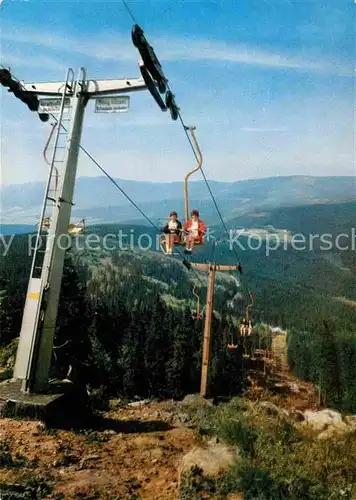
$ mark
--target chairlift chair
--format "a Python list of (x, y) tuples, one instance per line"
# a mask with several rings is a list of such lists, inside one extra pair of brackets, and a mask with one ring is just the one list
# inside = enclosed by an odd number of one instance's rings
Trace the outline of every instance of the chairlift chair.
[[(73, 236), (75, 236), (85, 231), (86, 230), (85, 219), (82, 219), (80, 222), (76, 223), (70, 223), (68, 227), (68, 233)], [(44, 217), (42, 221), (41, 226), (41, 230), (48, 232), (51, 224), (51, 218), (49, 217)]]
[(69, 226), (68, 231), (70, 235), (75, 236), (76, 236), (86, 231), (85, 219), (82, 219), (80, 222), (76, 223), (70, 223)]
[(194, 284), (193, 290), (193, 294), (196, 298), (197, 302), (196, 309), (192, 314), (192, 318), (195, 320), (200, 320), (204, 317), (203, 316), (200, 309), (200, 298), (198, 294), (196, 292), (196, 284)]
[[(195, 131), (196, 127), (185, 127), (186, 130), (189, 130), (196, 148), (198, 159), (198, 165), (193, 169), (187, 173), (184, 179), (184, 212), (186, 222), (189, 218), (189, 210), (188, 187), (188, 180), (191, 175), (196, 172), (202, 168), (203, 161), (203, 157), (194, 131)], [(177, 241), (173, 243), (173, 246), (185, 246), (184, 231), (182, 229), (180, 237)], [(160, 247), (163, 252), (168, 255), (166, 247), (166, 238), (164, 234), (160, 239)], [(196, 238), (193, 245), (203, 245), (205, 240), (201, 238)], [(172, 254), (178, 255), (176, 252)]]
[(232, 331), (231, 330), (231, 326), (229, 329), (230, 342), (227, 344), (227, 348), (230, 349), (237, 349), (238, 347), (238, 343), (236, 342), (235, 344), (234, 340), (234, 336)]

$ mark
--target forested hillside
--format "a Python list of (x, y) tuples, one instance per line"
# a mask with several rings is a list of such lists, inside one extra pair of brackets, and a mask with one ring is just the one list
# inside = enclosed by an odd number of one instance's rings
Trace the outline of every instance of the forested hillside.
[[(109, 393), (142, 396), (177, 397), (199, 389), (203, 323), (191, 318), (197, 304), (193, 291), (194, 286), (204, 308), (207, 280), (207, 274), (189, 270), (182, 264), (183, 255), (167, 257), (153, 249), (144, 250), (137, 247), (139, 236), (145, 233), (155, 242), (156, 230), (141, 226), (107, 225), (90, 227), (87, 234), (74, 239), (66, 262), (55, 345), (67, 345), (56, 350), (53, 362), (53, 376), (65, 376), (70, 365), (75, 367), (76, 375), (84, 381)], [(337, 263), (332, 249), (327, 259), (321, 251), (300, 251), (282, 247), (267, 256), (264, 244), (259, 250), (238, 250), (238, 255), (231, 251), (228, 242), (210, 243), (196, 250), (191, 260), (203, 262), (213, 259), (219, 263), (236, 264), (238, 257), (243, 267), (239, 288), (229, 273), (217, 273), (213, 328), (212, 389), (218, 394), (238, 393), (246, 369), (242, 348), (230, 351), (226, 348), (248, 303), (248, 289), (255, 295), (255, 301), (251, 313), (255, 324), (267, 324), (288, 329), (290, 365), (300, 376), (321, 384), (322, 398), (328, 403), (354, 410), (356, 406), (354, 385), (356, 346), (356, 308), (351, 305), (355, 299), (354, 268), (344, 269), (344, 264)], [(25, 294), (31, 261), (27, 247), (28, 235), (18, 235), (14, 239), (7, 255), (0, 263), (2, 298), (0, 313), (0, 341), (3, 346), (19, 334)], [(257, 326), (253, 337), (249, 340), (251, 347), (257, 344), (258, 335), (265, 327)], [(97, 244), (88, 244), (89, 234), (97, 237)], [(127, 234), (119, 246), (117, 234)], [(227, 306), (234, 297), (233, 307)]]
[[(74, 366), (78, 377), (94, 387), (102, 387), (111, 394), (168, 397), (177, 397), (199, 388), (200, 372), (202, 322), (195, 322), (192, 318), (192, 305), (189, 301), (181, 302), (179, 307), (172, 307), (171, 300), (162, 295), (162, 286), (159, 280), (152, 278), (154, 263), (147, 260), (141, 265), (133, 255), (115, 253), (110, 262), (106, 261), (101, 265), (87, 265), (82, 257), (68, 255), (65, 266), (55, 345), (66, 344), (67, 348), (55, 350), (53, 376), (65, 376), (70, 365)], [(26, 237), (17, 236), (7, 258), (7, 266), (2, 260), (3, 292), (0, 321), (1, 345), (5, 345), (18, 335), (29, 269), (30, 259), (25, 257)], [(238, 392), (238, 379), (225, 375), (225, 358), (230, 356), (224, 348), (227, 341), (228, 321), (215, 319), (214, 324), (215, 335), (214, 348), (214, 363), (216, 372), (211, 381), (217, 392), (229, 392), (229, 383), (233, 392)], [(182, 277), (186, 271), (180, 264), (173, 265), (161, 270), (160, 277), (173, 281), (170, 293), (175, 288), (174, 279), (177, 283), (177, 298), (189, 299), (190, 293), (184, 287)], [(233, 369), (239, 373), (242, 353), (231, 361)]]
[[(322, 317), (326, 320), (336, 321), (344, 327), (352, 327), (356, 322), (356, 309), (341, 299), (356, 300), (355, 277), (356, 272), (355, 253), (352, 249), (352, 228), (356, 226), (356, 209), (353, 213), (354, 204), (335, 205), (332, 210), (321, 206), (320, 212), (316, 206), (285, 209), (271, 213), (265, 220), (278, 229), (279, 218), (283, 218), (289, 225), (294, 220), (291, 231), (304, 234), (307, 238), (311, 235), (329, 233), (335, 236), (338, 230), (351, 235), (346, 243), (350, 248), (340, 251), (335, 246), (335, 237), (329, 250), (320, 250), (320, 239), (315, 239), (313, 247), (309, 248), (308, 239), (306, 243), (306, 249), (292, 248), (289, 242), (285, 248), (282, 240), (277, 249), (273, 250), (274, 240), (270, 242), (271, 250), (266, 252), (266, 240), (258, 241), (243, 235), (231, 247), (228, 235), (224, 234), (219, 226), (212, 228), (212, 235), (221, 241), (215, 245), (216, 240), (210, 239), (203, 247), (195, 248), (193, 262), (205, 262), (214, 258), (218, 263), (235, 264), (240, 260), (243, 270), (241, 281), (241, 291), (251, 290), (256, 296), (253, 312), (256, 320), (285, 328), (294, 327), (307, 328), (316, 319)], [(165, 257), (153, 251), (157, 249), (156, 241), (157, 233), (155, 229), (146, 226), (112, 225), (91, 226), (89, 230), (104, 239), (96, 247), (97, 251), (81, 250), (81, 255), (85, 255), (89, 262), (99, 263), (99, 257), (110, 256), (111, 251), (105, 249), (104, 238), (110, 235), (114, 235), (106, 240), (107, 246), (119, 246), (118, 234), (126, 235), (121, 239), (121, 248), (128, 249), (137, 248), (140, 236), (144, 234), (151, 238), (151, 246), (149, 250), (136, 250), (132, 257), (139, 261), (144, 270), (143, 274), (150, 272), (152, 277), (169, 284), (171, 269), (182, 269), (182, 280), (185, 296), (192, 297), (190, 288), (186, 283), (187, 276), (196, 281), (194, 273), (186, 273), (184, 268), (175, 265), (185, 257), (182, 253), (175, 259)], [(218, 276), (224, 282), (230, 282), (230, 287), (235, 285), (229, 274)], [(220, 310), (228, 299), (229, 293), (227, 288), (221, 302), (216, 309)], [(240, 227), (255, 227), (247, 225), (249, 221), (242, 219)], [(318, 220), (324, 221), (318, 232)], [(262, 223), (256, 223), (256, 227), (267, 227)], [(173, 295), (178, 294), (179, 284), (174, 290)], [(339, 213), (338, 217), (332, 218), (332, 212)], [(345, 240), (340, 240), (340, 244), (345, 247)], [(200, 295), (204, 301), (204, 289)], [(143, 239), (142, 244), (146, 245), (147, 240)], [(324, 215), (325, 210), (330, 216)], [(292, 214), (287, 218), (291, 210)]]

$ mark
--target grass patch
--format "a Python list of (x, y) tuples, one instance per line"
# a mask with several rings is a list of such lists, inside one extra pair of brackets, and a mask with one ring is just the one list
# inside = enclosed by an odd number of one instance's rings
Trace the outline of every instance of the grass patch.
[(4, 367), (12, 369), (14, 365), (17, 350), (19, 338), (14, 338), (8, 345), (1, 347), (0, 348), (0, 367)]
[(12, 456), (11, 447), (10, 442), (7, 440), (2, 440), (4, 441), (0, 441), (0, 467), (3, 468), (13, 467), (14, 465), (14, 460)]
[(198, 467), (194, 467), (190, 472), (183, 475), (181, 479), (180, 494), (179, 500), (189, 500), (193, 499), (214, 498), (218, 500), (222, 498), (218, 493), (219, 485), (217, 480), (213, 478), (206, 477), (203, 475), (203, 471)]
[(104, 386), (100, 386), (99, 388), (94, 388), (90, 390), (89, 397), (89, 406), (94, 414), (103, 411), (108, 411), (110, 408), (110, 398), (108, 393)]
[[(280, 415), (271, 415), (266, 409), (241, 398), (236, 398), (229, 403), (215, 408), (200, 423), (198, 434), (203, 428), (205, 433), (215, 433), (219, 439), (239, 448), (243, 458), (224, 475), (212, 481), (201, 477), (198, 473), (185, 480), (183, 490), (189, 492), (189, 488), (210, 495), (215, 494), (211, 498), (217, 498), (222, 495), (235, 492), (243, 492), (245, 500), (300, 500), (352, 500), (356, 494), (356, 432), (339, 436), (335, 439), (323, 440), (301, 434), (288, 419)], [(209, 496), (199, 496), (196, 498), (210, 498)]]
[(1, 500), (14, 500), (18, 499), (27, 500), (39, 500), (47, 497), (53, 490), (52, 484), (44, 477), (40, 475), (30, 475), (26, 474), (14, 484), (0, 483), (0, 490)]
[(13, 453), (12, 445), (10, 440), (6, 439), (0, 441), (0, 468), (22, 468), (20, 467), (32, 468), (36, 467), (38, 462), (29, 460), (24, 456), (18, 453)]
[(89, 430), (90, 431), (85, 432), (86, 438), (86, 444), (91, 445), (101, 444), (104, 443), (108, 442), (110, 438), (109, 436), (97, 431), (93, 431)]

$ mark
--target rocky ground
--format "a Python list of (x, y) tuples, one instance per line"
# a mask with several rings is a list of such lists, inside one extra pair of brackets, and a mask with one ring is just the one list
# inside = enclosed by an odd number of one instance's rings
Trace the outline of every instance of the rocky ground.
[[(178, 473), (184, 462), (191, 460), (191, 451), (202, 445), (194, 429), (194, 416), (199, 414), (199, 407), (210, 406), (211, 402), (199, 402), (199, 398), (187, 397), (185, 402), (138, 402), (124, 406), (112, 402), (111, 410), (103, 413), (100, 426), (78, 432), (46, 429), (42, 423), (7, 419), (0, 420), (0, 499), (27, 498), (33, 500), (37, 498), (68, 499), (150, 499), (173, 500), (179, 498), (178, 487), (179, 478)], [(309, 411), (306, 419), (312, 419), (311, 411), (316, 409), (316, 396), (311, 385), (299, 381), (287, 373), (271, 370), (268, 375), (251, 374), (247, 398), (258, 401), (264, 396), (268, 384), (269, 398), (264, 404), (270, 407), (270, 411), (287, 411), (297, 421), (305, 421), (305, 410)], [(210, 455), (219, 454), (221, 450), (215, 448)], [(243, 496), (235, 495), (227, 498), (238, 500)], [(337, 419), (333, 414), (330, 419)]]
[(30, 492), (31, 478), (37, 478), (43, 482), (43, 488), (54, 485), (53, 494), (44, 498), (73, 498), (132, 499), (136, 498), (149, 499), (177, 499), (178, 470), (179, 460), (193, 446), (195, 438), (193, 430), (172, 424), (172, 414), (169, 403), (151, 403), (144, 406), (124, 408), (104, 414), (106, 429), (76, 433), (61, 430), (47, 431), (40, 422), (27, 422), (5, 419), (1, 420), (0, 441), (6, 441), (9, 445), (14, 462), (19, 462), (12, 467), (0, 463), (4, 467), (0, 469), (0, 492), (2, 483), (13, 484), (28, 483)]

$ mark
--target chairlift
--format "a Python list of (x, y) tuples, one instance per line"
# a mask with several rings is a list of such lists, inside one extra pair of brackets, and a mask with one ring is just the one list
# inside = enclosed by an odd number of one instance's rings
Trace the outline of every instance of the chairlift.
[(204, 318), (200, 309), (200, 298), (198, 294), (196, 292), (196, 284), (194, 284), (193, 290), (193, 294), (196, 298), (196, 309), (192, 314), (192, 318), (195, 320), (200, 320)]
[(70, 223), (69, 226), (68, 231), (70, 235), (75, 236), (85, 232), (86, 228), (86, 225), (84, 217), (82, 220), (77, 223)]
[(234, 343), (233, 334), (230, 329), (229, 333), (230, 335), (231, 342), (227, 344), (227, 348), (230, 349), (236, 349), (238, 348), (238, 344), (236, 342), (236, 344)]
[(230, 349), (237, 349), (238, 345), (237, 338), (236, 340), (236, 344), (234, 341), (234, 336), (233, 332), (235, 329), (235, 327), (231, 328), (231, 326), (229, 327), (229, 331), (228, 333), (230, 338), (230, 342), (227, 344), (227, 348)]
[(236, 285), (237, 289), (237, 290), (235, 294), (231, 299), (227, 301), (227, 307), (231, 309), (233, 309), (235, 304), (235, 300), (240, 297), (241, 297), (241, 294), (239, 290), (240, 284), (239, 280), (233, 275), (231, 275), (231, 277), (234, 281)]
[[(193, 127), (185, 127), (185, 129), (189, 131), (191, 135), (197, 152), (198, 160), (198, 165), (191, 170), (186, 175), (184, 179), (184, 205), (185, 221), (188, 221), (189, 217), (189, 208), (188, 185), (188, 181), (191, 175), (196, 172), (202, 168), (203, 161), (203, 157), (195, 133), (196, 127), (192, 126)], [(173, 246), (185, 246), (185, 232), (183, 228), (179, 237), (173, 244)], [(160, 239), (160, 247), (164, 254), (168, 255), (166, 247), (166, 237), (164, 234)], [(194, 241), (194, 245), (204, 245), (204, 238), (196, 238)], [(178, 255), (178, 253), (173, 253), (174, 255)]]
[[(76, 223), (71, 222), (68, 227), (68, 233), (72, 236), (76, 236), (86, 231), (86, 223), (84, 217), (82, 220)], [(51, 224), (51, 218), (49, 217), (44, 217), (42, 221), (41, 226), (41, 230), (48, 232)]]
[(249, 290), (250, 301), (247, 307), (245, 312), (245, 316), (242, 319), (240, 326), (240, 333), (242, 337), (251, 336), (252, 332), (252, 323), (250, 317), (250, 310), (254, 303), (254, 299), (252, 294)]
[(250, 321), (249, 316), (249, 312), (252, 307), (254, 303), (254, 298), (251, 292), (250, 291), (248, 292), (250, 297), (250, 302), (247, 307), (246, 310), (246, 319), (247, 317), (248, 321)]

